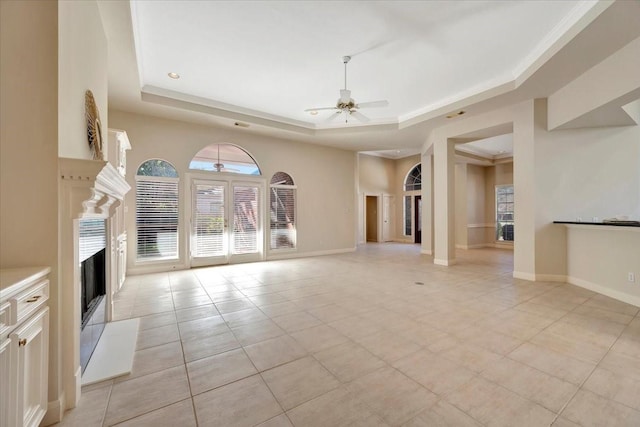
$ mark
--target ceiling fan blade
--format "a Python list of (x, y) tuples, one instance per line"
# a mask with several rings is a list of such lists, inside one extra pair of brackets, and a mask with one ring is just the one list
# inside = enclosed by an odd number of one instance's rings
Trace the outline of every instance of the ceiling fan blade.
[(318, 111), (325, 110), (334, 110), (337, 108), (334, 106), (332, 107), (325, 107), (313, 108), (305, 109), (304, 112)]
[(370, 119), (358, 111), (352, 110), (350, 113), (351, 116), (355, 117), (362, 122), (369, 122), (370, 120)]
[(336, 119), (341, 116), (342, 111), (337, 111), (333, 113), (324, 121), (327, 122), (331, 122), (335, 120)]
[(347, 104), (350, 102), (351, 98), (351, 91), (346, 89), (342, 89), (341, 91), (340, 89), (340, 102), (346, 104)]
[(389, 105), (389, 102), (386, 100), (378, 100), (380, 101), (376, 101), (366, 102), (360, 103), (355, 106), (357, 108), (372, 108), (385, 107)]

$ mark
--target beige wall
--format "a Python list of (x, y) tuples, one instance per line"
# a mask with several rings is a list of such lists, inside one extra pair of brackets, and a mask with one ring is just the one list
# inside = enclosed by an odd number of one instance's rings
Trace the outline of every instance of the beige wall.
[[(117, 111), (110, 111), (111, 127), (126, 130), (133, 149), (127, 153), (127, 180), (133, 189), (125, 198), (128, 209), (126, 216), (128, 238), (128, 271), (140, 271), (135, 261), (135, 172), (141, 163), (152, 158), (160, 158), (173, 163), (181, 177), (181, 204), (184, 205), (184, 194), (186, 175), (190, 160), (201, 148), (214, 143), (233, 143), (248, 151), (257, 162), (267, 183), (275, 172), (284, 171), (291, 175), (297, 186), (297, 251), (290, 256), (351, 250), (355, 249), (355, 183), (356, 153), (333, 148), (274, 139), (231, 128), (217, 128)], [(166, 264), (160, 268), (183, 268), (187, 266), (185, 243), (184, 239), (181, 244), (181, 257), (178, 262)], [(183, 239), (186, 233), (182, 223), (180, 233)]]
[[(627, 227), (620, 227), (604, 226), (598, 227), (577, 225), (567, 227), (567, 275), (570, 282), (624, 301), (640, 306), (640, 230)], [(628, 282), (628, 272), (635, 272), (635, 282)], [(562, 225), (555, 225), (554, 228), (566, 228)]]
[(57, 399), (60, 391), (59, 374), (59, 339), (58, 318), (60, 302), (58, 276), (58, 116), (57, 112), (58, 94), (58, 3), (49, 1), (1, 2), (0, 9), (0, 136), (0, 268), (40, 265), (51, 267), (50, 282), (50, 362), (49, 401)]
[[(404, 183), (407, 175), (420, 161), (420, 155), (414, 155), (395, 160), (358, 153), (358, 196), (359, 200), (358, 229), (358, 243), (365, 243), (365, 205), (363, 200), (366, 195), (389, 195), (393, 196), (395, 210), (390, 216), (392, 220), (391, 229), (391, 240), (399, 242), (413, 242), (413, 236), (404, 236), (403, 220), (404, 216)], [(409, 194), (420, 195), (419, 190)]]
[[(97, 2), (93, 0), (86, 1), (59, 1), (59, 89), (58, 98), (59, 136), (59, 157), (91, 159), (87, 136), (85, 113), (85, 90), (91, 90), (94, 96), (101, 120), (103, 142), (107, 145), (108, 113), (107, 91), (108, 87), (108, 47)], [(106, 160), (106, 146), (104, 150)]]

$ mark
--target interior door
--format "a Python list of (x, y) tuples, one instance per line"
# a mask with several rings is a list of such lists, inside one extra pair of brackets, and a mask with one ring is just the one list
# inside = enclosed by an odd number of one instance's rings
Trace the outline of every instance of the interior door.
[(260, 260), (263, 252), (263, 235), (260, 211), (261, 207), (261, 186), (256, 183), (242, 183), (219, 181), (195, 180), (192, 185), (191, 258), (191, 266), (215, 265), (236, 262)]
[(392, 234), (393, 220), (393, 211), (394, 207), (393, 196), (383, 195), (383, 200), (382, 231), (382, 241), (385, 242), (391, 241), (393, 238)]

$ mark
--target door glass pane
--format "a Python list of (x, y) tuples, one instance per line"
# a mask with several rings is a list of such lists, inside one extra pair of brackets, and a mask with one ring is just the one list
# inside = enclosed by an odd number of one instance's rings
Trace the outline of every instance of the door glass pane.
[(217, 256), (226, 255), (224, 241), (224, 185), (219, 185), (196, 184), (195, 229), (195, 240), (194, 255), (198, 257)]
[(233, 226), (233, 254), (239, 254), (254, 253), (258, 252), (258, 226), (259, 214), (258, 199), (259, 195), (257, 187), (245, 186), (233, 186), (234, 203)]

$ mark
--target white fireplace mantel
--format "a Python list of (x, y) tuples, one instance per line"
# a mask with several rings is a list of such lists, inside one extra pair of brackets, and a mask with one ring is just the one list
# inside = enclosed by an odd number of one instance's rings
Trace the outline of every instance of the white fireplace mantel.
[(59, 169), (60, 177), (64, 187), (71, 190), (71, 197), (68, 213), (74, 218), (96, 217), (107, 218), (113, 215), (113, 211), (120, 203), (131, 188), (124, 178), (115, 167), (105, 161), (64, 158), (59, 158)]
[[(65, 333), (61, 334), (62, 344), (62, 380), (64, 391), (65, 408), (70, 408), (76, 405), (80, 396), (81, 378), (80, 353), (80, 329), (81, 318), (80, 292), (79, 232), (78, 219), (89, 218), (104, 218), (107, 222), (107, 253), (112, 253), (113, 231), (111, 225), (117, 207), (121, 205), (126, 194), (131, 188), (125, 179), (113, 165), (106, 161), (64, 158), (59, 158), (60, 209), (59, 215), (61, 251), (60, 272), (60, 327)], [(107, 295), (112, 288), (115, 279), (107, 267)]]

